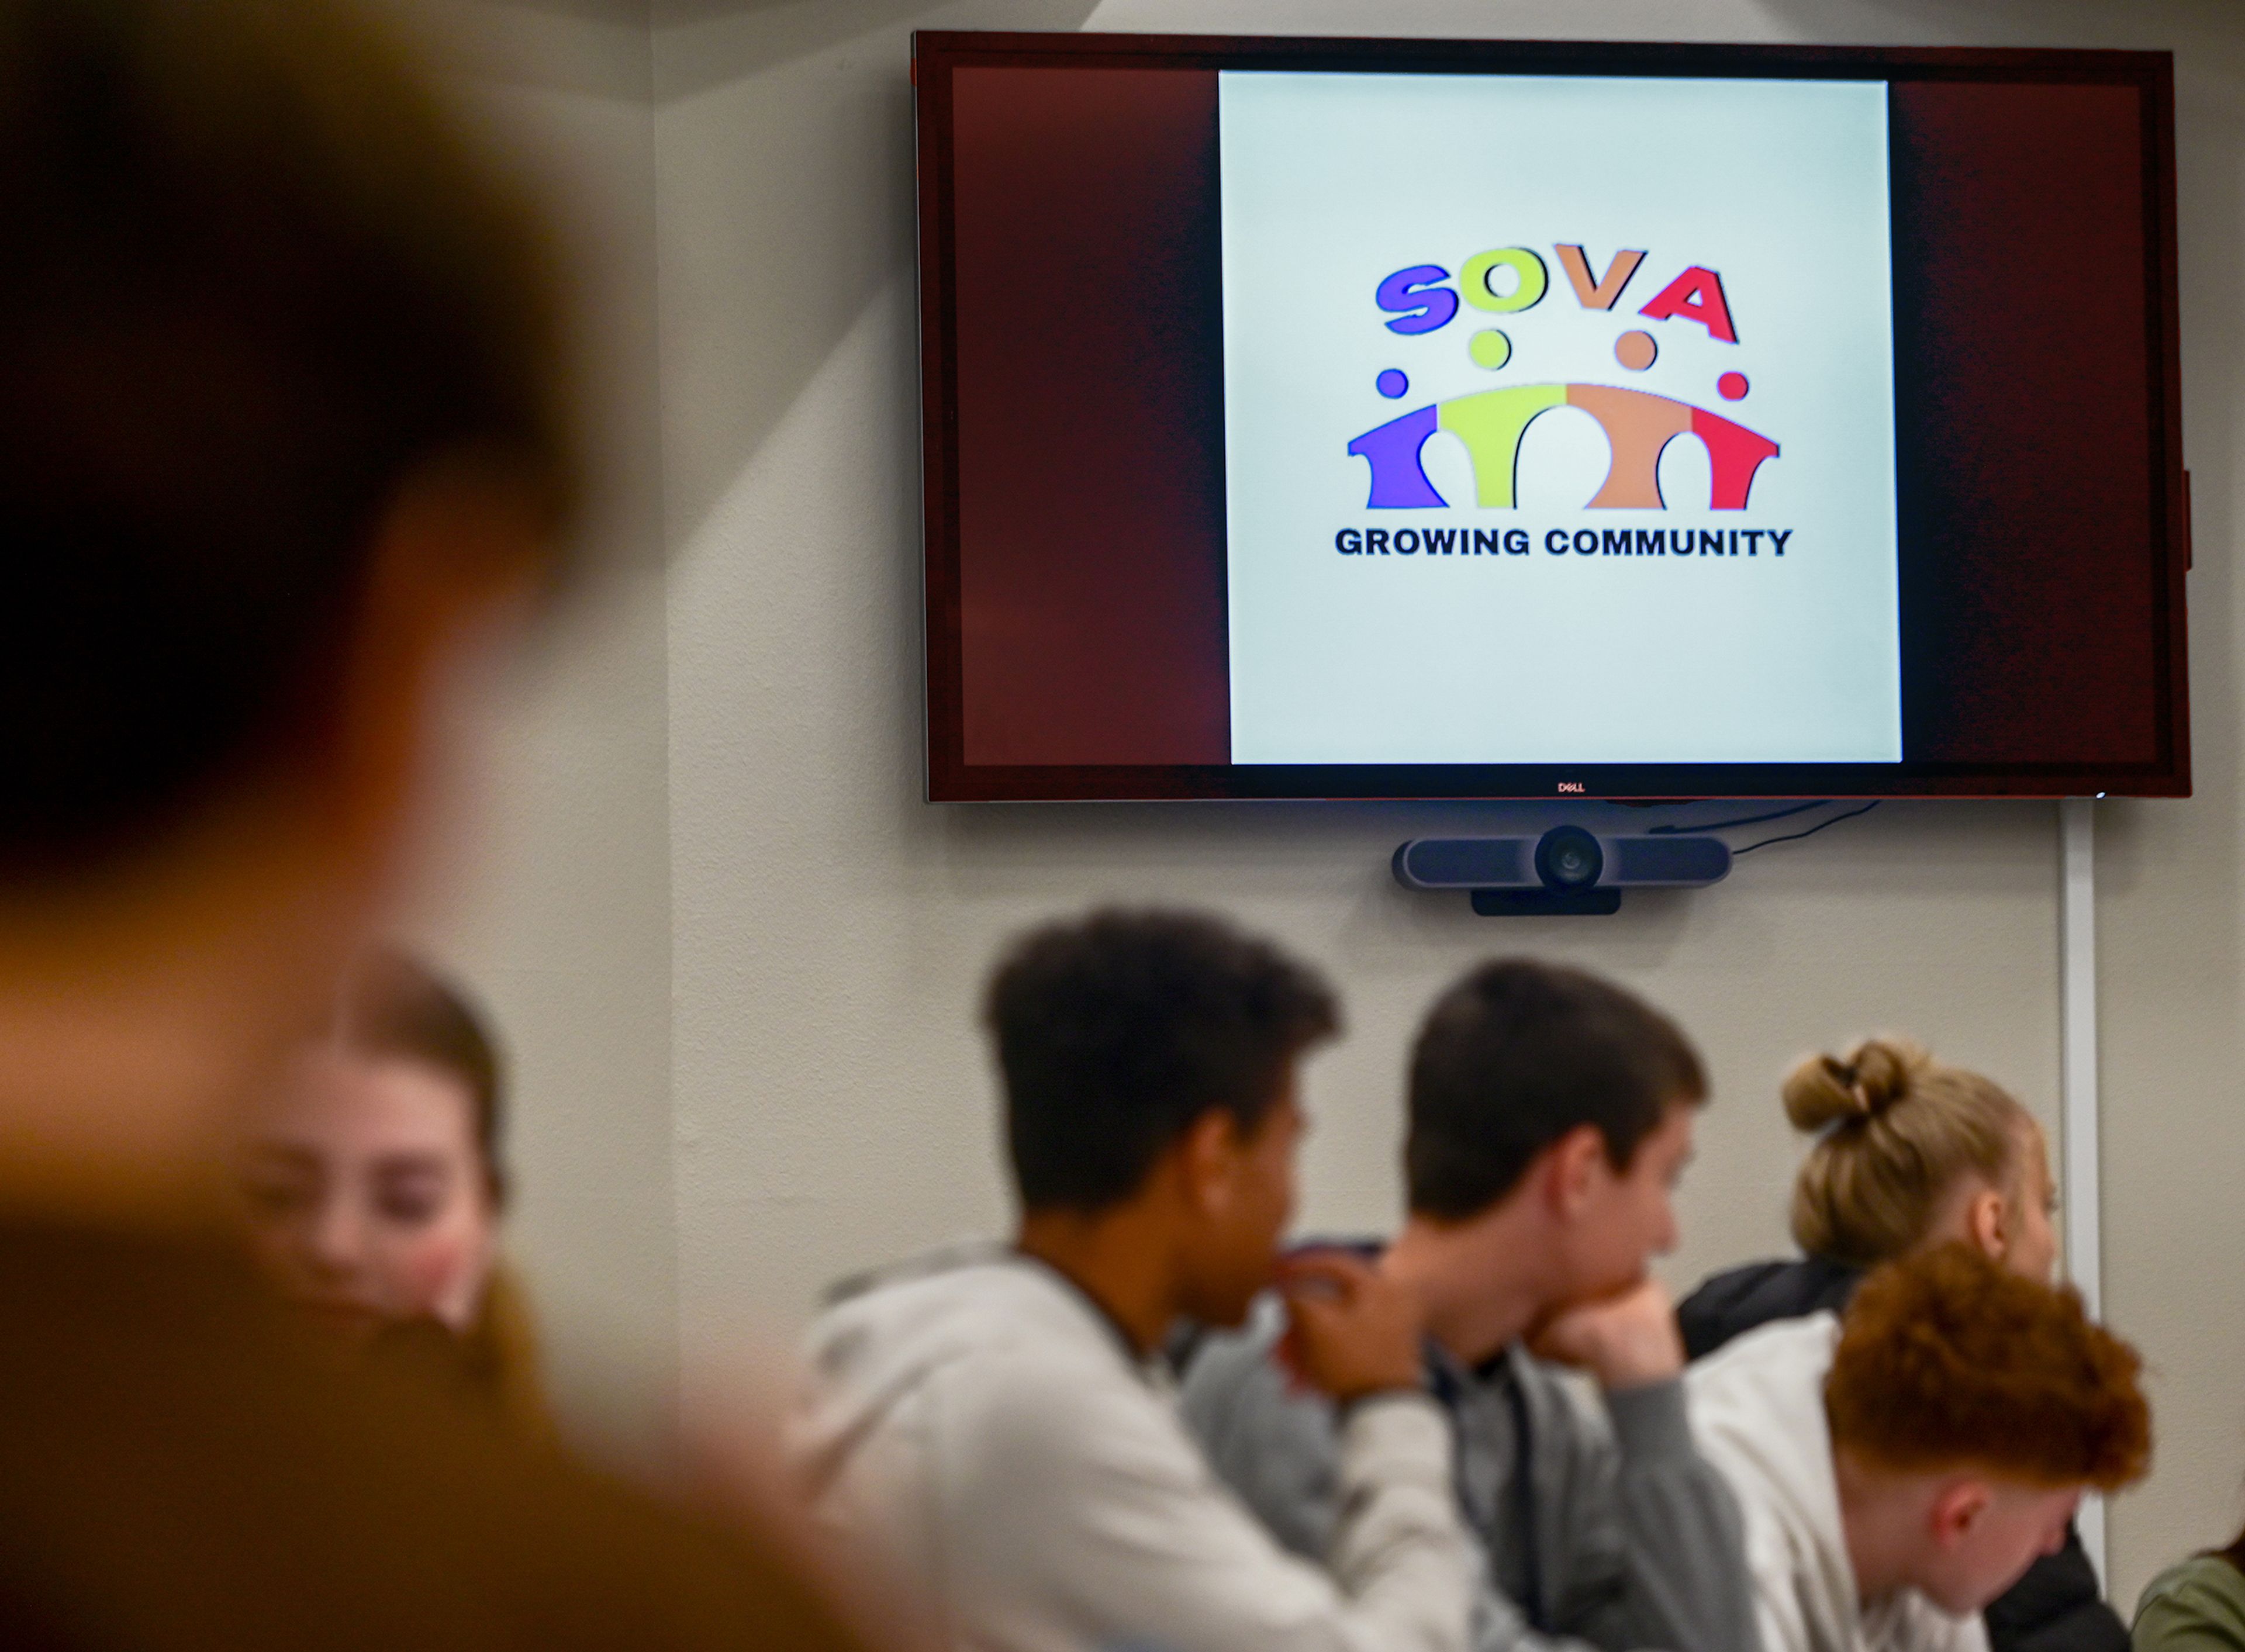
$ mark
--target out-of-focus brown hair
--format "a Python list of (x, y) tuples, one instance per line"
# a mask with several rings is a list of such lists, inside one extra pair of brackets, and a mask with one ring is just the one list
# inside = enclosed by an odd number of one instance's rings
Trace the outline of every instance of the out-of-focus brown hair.
[(211, 794), (321, 748), (379, 522), (404, 481), (442, 461), (501, 477), (561, 521), (574, 489), (555, 268), (535, 213), (431, 93), (410, 52), (336, 0), (10, 0), (0, 12), (0, 878), (73, 872), (154, 841)]
[(1893, 1471), (1915, 1472), (1973, 1466), (2004, 1479), (2052, 1487), (2085, 1485), (2110, 1492), (2140, 1477), (2150, 1452), (2150, 1412), (2137, 1382), (2140, 1362), (2133, 1347), (2088, 1319), (2077, 1291), (2023, 1279), (1969, 1245), (1956, 1242), (1919, 1252), (1882, 1268), (1865, 1280), (1848, 1306), (1824, 1394), (1834, 1442)]
[(1999, 1086), (1980, 1074), (1936, 1062), (1924, 1049), (1902, 1039), (1867, 1039), (1842, 1060), (1822, 1054), (1804, 1060), (1786, 1079), (1781, 1095), (1787, 1117), (1798, 1130), (1822, 1132), (1795, 1178), (1791, 1214), (1793, 1235), (1807, 1253), (1868, 1268), (1900, 1256), (1923, 1242), (1962, 1177), (1974, 1174), (2017, 1198), (2023, 1140), (2038, 1128), (2025, 1107)]

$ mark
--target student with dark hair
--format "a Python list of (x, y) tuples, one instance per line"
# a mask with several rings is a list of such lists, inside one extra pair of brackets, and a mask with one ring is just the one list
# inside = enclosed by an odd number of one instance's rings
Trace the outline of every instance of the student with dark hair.
[(480, 1017), (461, 992), (409, 952), (377, 945), (354, 960), (341, 985), (329, 1024), (294, 1053), (283, 1079), (248, 1120), (241, 1181), (259, 1257), (291, 1298), (353, 1344), (413, 1354), (432, 1350), (434, 1363), (510, 1422), (537, 1433), (548, 1423), (537, 1376), (534, 1337), (522, 1290), (499, 1256), (499, 1229), (509, 1187), (501, 1154), (503, 1091), (500, 1057)]
[(537, 223), (397, 46), (336, 0), (10, 0), (0, 30), (0, 1645), (39, 1649), (563, 1648), (862, 1646), (777, 1514), (740, 1529), (671, 1512), (512, 1438), (428, 1385), (322, 1359), (241, 1255), (227, 1197), (238, 1103), (271, 1083), (356, 946), (378, 924), (409, 859), (458, 687), (561, 570), (553, 547), (573, 492), (554, 291)]
[[(1401, 1232), (1378, 1254), (1377, 1273), (1410, 1295), (1426, 1315), (1426, 1378), (1455, 1425), (1455, 1499), (1482, 1552), (1483, 1579), (1474, 1637), (1480, 1652), (1522, 1652), (1589, 1644), (1611, 1651), (1729, 1652), (1752, 1646), (1753, 1618), (1736, 1509), (1722, 1479), (1699, 1455), (1684, 1412), (1683, 1356), (1666, 1297), (1645, 1276), (1648, 1261), (1676, 1239), (1670, 1192), (1689, 1155), (1693, 1118), (1707, 1091), (1699, 1056), (1672, 1021), (1622, 989), (1578, 971), (1521, 959), (1485, 964), (1446, 992), (1428, 1015), (1410, 1060), (1405, 1160), (1410, 1212)], [(1344, 1420), (1331, 1404), (1290, 1381), (1290, 1352), (1276, 1315), (1264, 1311), (1244, 1334), (1211, 1338), (1193, 1353), (1184, 1388), (1186, 1413), (1218, 1472), (1290, 1549), (1317, 1554), (1349, 1505), (1336, 1447)], [(1588, 1405), (1560, 1368), (1588, 1372), (1604, 1392), (1603, 1405)]]
[(1980, 1614), (2038, 1558), (2058, 1551), (2086, 1490), (2115, 1491), (2140, 1477), (2149, 1458), (2151, 1425), (2134, 1351), (2087, 1319), (2078, 1294), (2024, 1277), (1966, 1242), (1911, 1252), (1868, 1276), (1841, 1317), (1827, 1311), (1765, 1325), (1693, 1366), (1689, 1379), (1694, 1426), (1739, 1496), (1754, 1586), (1760, 1652), (1984, 1652), (1988, 1638)]
[(814, 1328), (808, 1350), (817, 1387), (799, 1418), (793, 1445), (829, 1513), (891, 1551), (926, 1588), (952, 1643), (985, 1652), (1143, 1648), (1169, 1652), (1462, 1652), (1471, 1563), (1448, 1496), (1448, 1430), (1421, 1385), (1410, 1302), (1363, 1264), (1340, 1256), (1299, 1262), (1282, 1281), (1298, 1371), (1343, 1409), (1335, 1471), (1349, 1496), (1314, 1564), (1285, 1555), (1218, 1486), (1177, 1417), (1159, 1353), (1177, 1321), (1234, 1324), (1278, 1272), (1278, 1244), (1291, 1213), (1300, 1058), (1336, 1029), (1336, 1005), (1323, 983), (1271, 945), (1190, 913), (1109, 911), (1034, 931), (1013, 947), (991, 979), (985, 1010), (1004, 1087), (1006, 1136), (1022, 1214), (1013, 1245), (939, 1256), (844, 1287)]
[[(1816, 1055), (1800, 1061), (1783, 1082), (1780, 1099), (1789, 1121), (1814, 1138), (1793, 1187), (1792, 1228), (1803, 1253), (1798, 1259), (1753, 1263), (1713, 1275), (1679, 1304), (1687, 1355), (1696, 1359), (1767, 1322), (1844, 1309), (1869, 1268), (1943, 1243), (1965, 1242), (2020, 1276), (2047, 1284), (2056, 1267), (2055, 1194), (2042, 1129), (2023, 1104), (1990, 1077), (1936, 1060), (1926, 1050), (1902, 1038), (1867, 1039), (1843, 1057)], [(2014, 1587), (1988, 1606), (1985, 1617), (1993, 1652), (2126, 1652), (2129, 1633), (2110, 1605), (2077, 1534), (2057, 1553), (2037, 1559)]]

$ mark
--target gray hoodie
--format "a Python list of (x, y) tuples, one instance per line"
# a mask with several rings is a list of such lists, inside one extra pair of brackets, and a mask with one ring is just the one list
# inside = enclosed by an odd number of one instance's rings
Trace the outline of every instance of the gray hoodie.
[(995, 1248), (938, 1258), (857, 1288), (818, 1319), (808, 1348), (816, 1388), (797, 1417), (790, 1444), (827, 1518), (888, 1552), (923, 1588), (952, 1646), (999, 1652), (1157, 1648), (1159, 1652), (1465, 1652), (1474, 1562), (1448, 1496), (1448, 1424), (1424, 1395), (1384, 1397), (1354, 1407), (1339, 1440), (1336, 1473), (1349, 1504), (1312, 1564), (1284, 1553), (1217, 1480), (1179, 1420), (1165, 1369), (1138, 1361), (1113, 1325), (1077, 1288), (1043, 1265)]
[[(1454, 1492), (1481, 1550), (1483, 1575), (1475, 1630), (1475, 1652), (1754, 1652), (1755, 1620), (1737, 1506), (1726, 1483), (1695, 1448), (1679, 1380), (1598, 1398), (1588, 1382), (1512, 1348), (1478, 1371), (1463, 1368), (1430, 1344), (1429, 1378), (1455, 1425)], [(1276, 1313), (1264, 1310), (1245, 1332), (1210, 1338), (1191, 1356), (1182, 1394), (1185, 1417), (1222, 1476), (1290, 1549), (1315, 1554), (1341, 1506), (1333, 1409), (1312, 1395), (1294, 1391), (1271, 1357), (1280, 1327)], [(1517, 1473), (1523, 1425), (1529, 1442), (1525, 1479)]]

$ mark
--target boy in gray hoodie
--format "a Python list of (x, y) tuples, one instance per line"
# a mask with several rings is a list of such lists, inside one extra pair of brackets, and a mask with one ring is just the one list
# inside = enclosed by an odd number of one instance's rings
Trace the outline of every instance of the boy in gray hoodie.
[[(844, 1290), (812, 1329), (808, 1352), (817, 1386), (797, 1418), (792, 1446), (827, 1517), (897, 1560), (949, 1644), (981, 1652), (1466, 1652), (1474, 1561), (1448, 1495), (1449, 1425), (1421, 1380), (1416, 1304), (1367, 1264), (1346, 1256), (1306, 1259), (1281, 1270), (1278, 1242), (1292, 1212), (1297, 1060), (1335, 1028), (1336, 1007), (1322, 982), (1272, 947), (1192, 914), (1109, 911), (1027, 936), (995, 972), (985, 1007), (1005, 1084), (1007, 1136), (1023, 1212), (1014, 1243), (933, 1257)], [(1333, 1477), (1346, 1500), (1310, 1561), (1285, 1553), (1222, 1486), (1179, 1419), (1161, 1349), (1179, 1318), (1233, 1324), (1273, 1282), (1284, 1300), (1302, 1376), (1346, 1412), (1333, 1439)]]
[[(1611, 1652), (1753, 1652), (1756, 1625), (1735, 1500), (1694, 1444), (1684, 1403), (1682, 1350), (1667, 1297), (1645, 1274), (1648, 1259), (1675, 1242), (1670, 1191), (1690, 1153), (1692, 1124), (1707, 1088), (1697, 1053), (1672, 1022), (1618, 987), (1571, 969), (1511, 959), (1479, 967), (1436, 1002), (1418, 1039), (1411, 1064), (1406, 1159), (1410, 1216), (1374, 1265), (1414, 1296), (1427, 1317), (1427, 1379), (1454, 1425), (1453, 1491), (1483, 1561), (1475, 1628), (1476, 1652), (1550, 1652), (1592, 1646)], [(1290, 1349), (1275, 1313), (1263, 1311), (1245, 1332), (1209, 1337), (1187, 1357), (1185, 1415), (1220, 1473), (1286, 1547), (1317, 1554), (1343, 1507), (1334, 1407), (1289, 1378)]]

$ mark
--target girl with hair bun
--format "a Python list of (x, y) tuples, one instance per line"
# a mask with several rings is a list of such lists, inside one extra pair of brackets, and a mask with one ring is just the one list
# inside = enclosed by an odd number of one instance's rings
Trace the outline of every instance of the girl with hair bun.
[(2047, 1283), (2055, 1264), (2054, 1192), (2042, 1129), (2025, 1108), (1998, 1085), (1978, 1073), (1936, 1063), (1923, 1048), (1900, 1039), (1874, 1039), (1861, 1045), (1843, 1061), (1816, 1055), (1797, 1065), (1781, 1090), (1787, 1115), (1796, 1128), (1818, 1134), (1795, 1182), (1792, 1209), (1793, 1235), (1807, 1254), (1862, 1269), (1936, 1242), (1964, 1239), (2018, 1274)]
[(1804, 1259), (1751, 1264), (1713, 1276), (1678, 1310), (1689, 1357), (1698, 1358), (1761, 1323), (1843, 1306), (1864, 1270), (1923, 1248), (1955, 1240), (1969, 1242), (2016, 1273), (2047, 1283), (2055, 1265), (2054, 1190), (2042, 1130), (2031, 1114), (2003, 1087), (1981, 1074), (1939, 1063), (1913, 1041), (1887, 1036), (1865, 1040), (1843, 1059), (1813, 1055), (1794, 1066), (1780, 1089), (1786, 1114), (1795, 1127), (1815, 1137), (1793, 1186), (1791, 1227)]
[[(1677, 1312), (1689, 1358), (1699, 1359), (1740, 1335), (1769, 1322), (1844, 1309), (1866, 1270), (1948, 1242), (1964, 1241), (2016, 1275), (2048, 1283), (2056, 1265), (2055, 1191), (2043, 1130), (2024, 1105), (1991, 1078), (1939, 1062), (1914, 1041), (1889, 1035), (1864, 1040), (1842, 1059), (1826, 1054), (1804, 1059), (1788, 1074), (1780, 1092), (1787, 1120), (1815, 1138), (1793, 1185), (1790, 1225), (1802, 1257), (1749, 1264), (1713, 1276), (1682, 1302)], [(2038, 1563), (1985, 1613), (1992, 1652), (2127, 1652), (2127, 1629), (2101, 1599), (2095, 1574), (2076, 1539)]]

